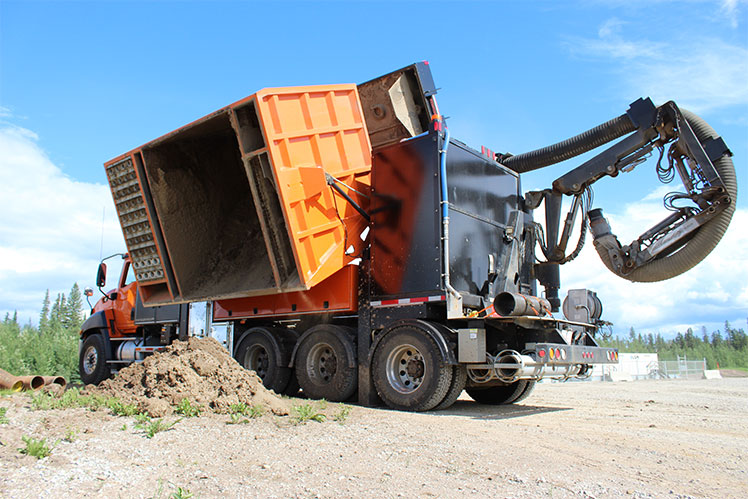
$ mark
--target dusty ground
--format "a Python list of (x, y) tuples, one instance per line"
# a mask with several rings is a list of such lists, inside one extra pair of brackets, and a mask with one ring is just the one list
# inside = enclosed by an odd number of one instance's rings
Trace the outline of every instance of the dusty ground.
[[(215, 414), (187, 419), (150, 439), (134, 428), (134, 419), (81, 409), (31, 411), (25, 394), (0, 397), (0, 406), (7, 407), (8, 424), (0, 425), (0, 497), (167, 497), (181, 487), (200, 497), (392, 497), (396, 496), (473, 497), (745, 497), (748, 493), (748, 378), (693, 381), (644, 381), (631, 383), (548, 383), (539, 385), (531, 397), (520, 405), (495, 408), (460, 399), (452, 409), (438, 413), (418, 414), (354, 407), (343, 424), (332, 420), (293, 425), (289, 417), (267, 415), (244, 424), (227, 425), (228, 415)], [(22, 434), (61, 440), (72, 428), (78, 432), (73, 442), (60, 441), (51, 456), (40, 460), (18, 453)], [(324, 412), (332, 415), (340, 409), (331, 403)]]

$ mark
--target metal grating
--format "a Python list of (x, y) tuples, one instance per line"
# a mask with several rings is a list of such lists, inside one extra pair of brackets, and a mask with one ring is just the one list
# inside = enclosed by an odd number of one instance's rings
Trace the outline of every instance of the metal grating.
[(132, 161), (129, 157), (119, 162), (111, 165), (106, 168), (108, 179), (135, 274), (139, 283), (164, 279), (164, 270), (154, 241), (152, 228), (149, 221), (137, 176)]

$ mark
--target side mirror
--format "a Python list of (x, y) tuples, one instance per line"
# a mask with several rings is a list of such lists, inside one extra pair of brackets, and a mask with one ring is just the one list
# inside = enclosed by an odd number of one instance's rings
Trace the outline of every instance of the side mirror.
[(102, 262), (99, 266), (96, 279), (97, 285), (100, 288), (106, 285), (106, 274), (107, 268), (106, 264)]
[(86, 287), (84, 291), (84, 295), (87, 297), (92, 297), (93, 295), (93, 289), (89, 287)]

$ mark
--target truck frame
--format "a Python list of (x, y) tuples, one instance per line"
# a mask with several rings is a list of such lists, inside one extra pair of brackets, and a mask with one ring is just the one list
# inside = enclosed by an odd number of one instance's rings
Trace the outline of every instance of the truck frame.
[[(114, 159), (105, 165), (128, 249), (117, 289), (104, 294), (81, 330), (80, 369), (84, 383), (98, 383), (120, 368), (189, 335), (208, 335), (215, 325), (224, 326), (226, 346), (241, 365), (256, 372), (269, 389), (293, 395), (301, 389), (307, 397), (421, 411), (450, 407), (464, 390), (480, 404), (511, 404), (525, 399), (538, 379), (588, 377), (594, 364), (617, 363), (618, 351), (599, 346), (595, 338), (608, 323), (601, 319), (603, 305), (592, 290), (571, 290), (562, 305), (558, 267), (579, 255), (588, 227), (604, 264), (617, 275), (633, 281), (663, 280), (684, 272), (704, 258), (719, 241), (732, 215), (737, 188), (729, 149), (704, 121), (670, 103), (656, 108), (648, 98), (635, 101), (624, 115), (567, 141), (522, 155), (496, 154), (484, 147), (480, 153), (452, 137), (435, 99), (436, 90), (428, 63), (418, 63), (362, 84), (266, 89)], [(655, 148), (663, 155), (668, 144), (668, 164), (657, 168), (662, 181), (679, 176), (687, 192), (668, 198), (673, 214), (626, 246), (620, 244), (600, 210), (591, 209), (591, 185), (598, 180), (632, 170)], [(629, 134), (623, 140), (556, 180), (548, 190), (522, 193), (519, 174), (562, 161)], [(566, 250), (580, 212), (579, 242), (571, 252)], [(561, 225), (562, 196), (572, 196), (570, 211)], [(545, 230), (532, 217), (542, 203), (545, 210)], [(96, 283), (103, 288), (105, 268), (103, 263)], [(564, 319), (553, 316), (563, 307)], [(539, 246), (545, 261), (535, 256)]]

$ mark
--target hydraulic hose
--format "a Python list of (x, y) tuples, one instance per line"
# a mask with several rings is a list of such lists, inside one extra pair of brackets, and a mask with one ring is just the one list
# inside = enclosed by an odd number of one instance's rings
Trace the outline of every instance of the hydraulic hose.
[[(602, 245), (595, 243), (595, 247), (601, 259), (608, 269), (627, 280), (635, 282), (655, 282), (669, 279), (687, 271), (703, 260), (717, 245), (727, 229), (736, 207), (737, 191), (737, 184), (735, 171), (733, 163), (729, 155), (725, 155), (714, 162), (714, 166), (723, 182), (732, 202), (714, 218), (698, 229), (694, 235), (685, 245), (675, 252), (659, 259), (654, 260), (626, 274), (617, 271), (608, 252)], [(703, 119), (688, 111), (680, 109), (699, 141), (703, 144), (710, 138), (717, 137), (717, 133)]]
[(635, 126), (628, 114), (624, 114), (618, 117), (566, 140), (543, 148), (502, 159), (501, 163), (519, 173), (524, 173), (567, 160), (591, 150), (636, 130)]

